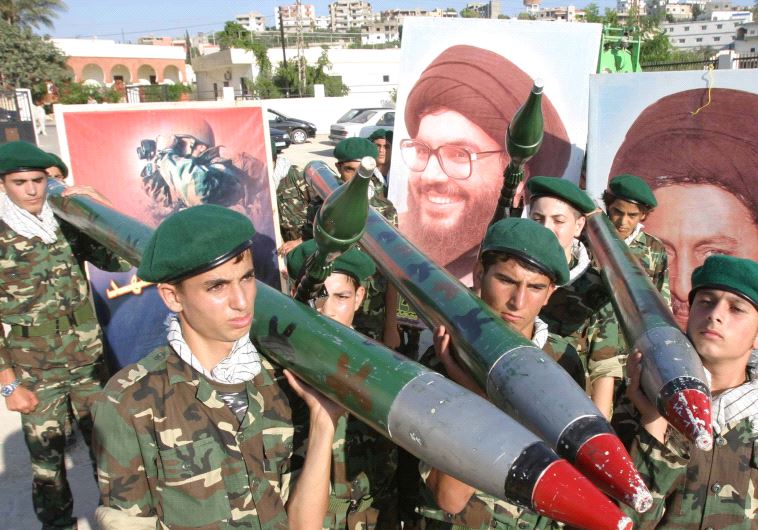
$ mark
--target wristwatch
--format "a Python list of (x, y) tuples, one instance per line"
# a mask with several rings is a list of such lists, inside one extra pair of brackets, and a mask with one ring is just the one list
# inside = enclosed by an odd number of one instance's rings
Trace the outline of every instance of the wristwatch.
[(0, 394), (4, 397), (9, 397), (20, 384), (20, 380), (16, 378), (16, 380), (7, 385), (3, 385), (0, 389)]

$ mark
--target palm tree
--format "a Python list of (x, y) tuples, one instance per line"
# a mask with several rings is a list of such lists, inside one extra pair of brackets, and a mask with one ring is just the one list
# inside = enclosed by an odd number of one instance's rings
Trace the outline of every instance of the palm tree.
[(10, 24), (15, 26), (29, 28), (38, 28), (42, 26), (49, 28), (53, 28), (53, 19), (58, 17), (58, 13), (67, 9), (66, 3), (62, 0), (0, 0), (0, 18)]

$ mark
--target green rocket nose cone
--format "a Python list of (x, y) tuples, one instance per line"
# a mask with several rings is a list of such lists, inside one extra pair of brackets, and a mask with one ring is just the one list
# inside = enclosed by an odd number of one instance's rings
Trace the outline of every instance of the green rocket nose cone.
[(318, 244), (320, 253), (344, 252), (363, 235), (367, 221), (369, 202), (368, 191), (371, 177), (376, 166), (376, 161), (370, 157), (364, 157), (356, 174), (352, 179), (338, 188), (327, 197), (315, 219), (314, 236)]
[(508, 128), (506, 138), (506, 147), (511, 160), (517, 164), (535, 155), (538, 151), (543, 138), (544, 125), (541, 104), (543, 89), (543, 80), (537, 79), (526, 102), (515, 114)]

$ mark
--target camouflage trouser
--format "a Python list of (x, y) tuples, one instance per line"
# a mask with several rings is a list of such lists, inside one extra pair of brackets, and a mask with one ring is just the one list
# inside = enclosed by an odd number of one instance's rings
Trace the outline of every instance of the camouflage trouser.
[(41, 370), (17, 367), (23, 385), (36, 393), (40, 403), (35, 411), (21, 416), (26, 445), (30, 454), (33, 476), (33, 502), (36, 515), (43, 524), (43, 529), (76, 528), (76, 520), (72, 517), (73, 501), (66, 475), (64, 460), (65, 437), (64, 426), (69, 415), (69, 406), (73, 413), (85, 442), (90, 446), (92, 434), (91, 406), (102, 388), (105, 371), (102, 362), (73, 368), (60, 368)]

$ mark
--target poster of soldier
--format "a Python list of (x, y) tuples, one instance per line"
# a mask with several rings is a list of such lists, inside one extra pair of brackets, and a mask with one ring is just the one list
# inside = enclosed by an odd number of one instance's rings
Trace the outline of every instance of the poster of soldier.
[(590, 83), (590, 133), (588, 142), (587, 189), (597, 200), (601, 197), (609, 179), (620, 174), (630, 173), (642, 177), (653, 189), (658, 205), (644, 220), (645, 231), (661, 239), (667, 249), (673, 312), (678, 323), (684, 328), (688, 317), (688, 296), (692, 271), (713, 254), (725, 254), (758, 260), (758, 78), (758, 70), (716, 70), (710, 71), (643, 73), (632, 75), (593, 76)]
[(587, 138), (588, 77), (596, 68), (601, 26), (596, 24), (555, 24), (543, 22), (524, 23), (507, 20), (482, 20), (409, 18), (404, 25), (397, 110), (393, 144), (396, 162), (392, 165), (389, 196), (398, 210), (400, 230), (425, 253), (469, 285), (477, 247), (493, 213), (503, 181), (503, 171), (509, 160), (505, 147), (505, 134), (513, 115), (526, 100), (535, 81), (540, 81), (544, 87), (542, 102), (545, 130), (541, 150), (526, 166), (526, 175), (562, 176), (578, 182)]
[[(279, 289), (279, 268), (275, 252), (278, 235), (275, 202), (269, 180), (270, 154), (267, 123), (262, 107), (252, 103), (180, 103), (55, 106), (62, 157), (71, 169), (73, 183), (95, 187), (109, 199), (115, 208), (154, 228), (171, 212), (204, 203), (219, 204), (250, 216), (256, 228), (254, 255), (257, 278)], [(135, 361), (165, 339), (164, 321), (167, 311), (152, 288), (139, 282), (132, 271), (128, 273), (108, 273), (89, 268), (99, 318), (107, 327), (107, 343), (119, 366)]]

